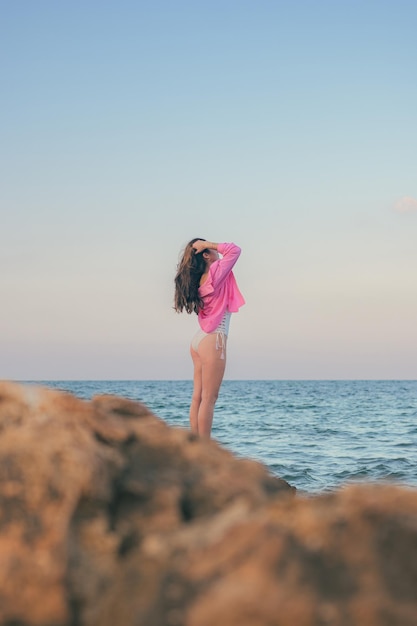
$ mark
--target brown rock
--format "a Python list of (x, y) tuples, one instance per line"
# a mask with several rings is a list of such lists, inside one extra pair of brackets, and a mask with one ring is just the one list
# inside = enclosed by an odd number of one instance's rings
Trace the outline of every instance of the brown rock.
[[(168, 535), (190, 525), (196, 520), (214, 516), (240, 500), (250, 511), (277, 494), (292, 491), (288, 484), (269, 475), (260, 464), (237, 459), (213, 442), (198, 440), (185, 430), (170, 428), (141, 404), (114, 397), (98, 397), (88, 404), (66, 393), (3, 382), (0, 386), (0, 623), (33, 625), (96, 624), (101, 607), (123, 573), (130, 554), (140, 551), (145, 538)], [(151, 571), (156, 568), (151, 557), (148, 569), (139, 568), (134, 592), (147, 606), (150, 586), (154, 584)]]
[[(284, 498), (260, 506), (258, 510), (248, 511), (245, 504), (237, 503), (208, 520), (196, 521), (192, 528), (165, 536), (148, 536), (140, 548), (127, 559), (122, 574), (106, 600), (99, 623), (106, 626), (117, 623), (118, 616), (123, 615), (123, 622), (156, 625), (210, 626), (217, 623), (232, 626), (415, 626), (417, 622), (417, 491), (393, 486), (364, 485), (347, 487), (335, 494), (312, 498)], [(147, 603), (135, 591), (135, 581), (141, 579), (147, 583)]]
[[(417, 619), (417, 492), (394, 486), (363, 485), (346, 488), (333, 495), (271, 503), (237, 524), (218, 542), (212, 544), (202, 560), (195, 551), (187, 560), (188, 577), (194, 582), (202, 581), (205, 586), (204, 592), (196, 595), (188, 610), (186, 624), (191, 626), (206, 626), (217, 623), (222, 619), (230, 626), (269, 625), (306, 625), (416, 626)], [(218, 576), (218, 564), (222, 558), (227, 565)]]
[(292, 497), (293, 491), (285, 482), (273, 477), (258, 463), (237, 459), (215, 443), (196, 439), (184, 430), (170, 428), (140, 404), (113, 397), (98, 397), (89, 404), (66, 394), (3, 383), (0, 387), (0, 625), (152, 626), (417, 626), (417, 491), (398, 486), (378, 485), (351, 486), (320, 497)]

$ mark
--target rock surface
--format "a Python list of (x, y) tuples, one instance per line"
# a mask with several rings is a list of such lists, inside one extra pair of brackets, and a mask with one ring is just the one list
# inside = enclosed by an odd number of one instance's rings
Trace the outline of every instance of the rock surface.
[(100, 396), (87, 403), (67, 394), (30, 386), (2, 383), (0, 387), (0, 624), (10, 626), (344, 626), (417, 626), (417, 491), (401, 487), (384, 485), (351, 486), (332, 494), (315, 497), (294, 496), (294, 491), (286, 482), (270, 475), (260, 463), (236, 458), (214, 442), (196, 439), (187, 430), (170, 428), (143, 405), (112, 396)]

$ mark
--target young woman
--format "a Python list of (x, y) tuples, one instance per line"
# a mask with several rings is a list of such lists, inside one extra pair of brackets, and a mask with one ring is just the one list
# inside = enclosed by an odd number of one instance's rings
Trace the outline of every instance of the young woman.
[(241, 249), (233, 243), (215, 243), (196, 238), (188, 243), (179, 262), (175, 279), (175, 310), (180, 313), (185, 309), (187, 313), (197, 313), (200, 329), (192, 339), (190, 351), (194, 366), (194, 386), (190, 412), (190, 423), (192, 431), (202, 436), (210, 437), (214, 410), (226, 364), (226, 347), (231, 313), (236, 312), (245, 302), (234, 277), (232, 269), (240, 255)]

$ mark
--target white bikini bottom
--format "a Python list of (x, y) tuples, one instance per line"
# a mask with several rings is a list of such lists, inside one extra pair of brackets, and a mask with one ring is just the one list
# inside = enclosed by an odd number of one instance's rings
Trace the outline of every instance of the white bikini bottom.
[(231, 314), (229, 311), (226, 311), (224, 315), (222, 320), (219, 325), (215, 330), (210, 333), (207, 333), (201, 329), (199, 329), (192, 339), (191, 344), (192, 347), (197, 353), (200, 342), (207, 336), (216, 334), (216, 350), (221, 349), (221, 359), (225, 359), (225, 353), (224, 351), (226, 342), (226, 338), (229, 333), (229, 329)]

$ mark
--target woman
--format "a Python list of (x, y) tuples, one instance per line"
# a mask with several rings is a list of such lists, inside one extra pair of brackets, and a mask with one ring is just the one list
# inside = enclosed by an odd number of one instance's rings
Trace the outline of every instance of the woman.
[(231, 313), (236, 312), (245, 302), (234, 277), (232, 269), (240, 255), (241, 249), (233, 243), (215, 243), (196, 238), (188, 242), (178, 266), (175, 281), (175, 310), (180, 313), (185, 309), (187, 313), (197, 313), (200, 329), (192, 339), (190, 351), (194, 366), (194, 386), (190, 412), (190, 423), (192, 431), (202, 436), (210, 437), (214, 410), (226, 364), (226, 345)]

